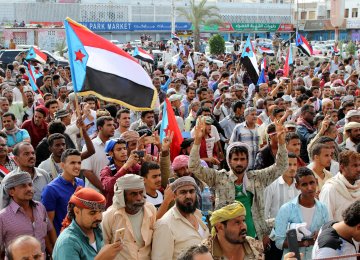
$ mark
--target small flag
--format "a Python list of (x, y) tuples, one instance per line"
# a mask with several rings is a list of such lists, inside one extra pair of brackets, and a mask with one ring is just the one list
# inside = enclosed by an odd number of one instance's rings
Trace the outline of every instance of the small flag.
[(33, 47), (31, 47), (27, 54), (25, 60), (31, 61), (29, 60), (34, 60), (40, 62), (41, 64), (45, 64), (47, 60), (47, 55), (39, 50)]
[(304, 37), (300, 34), (297, 31), (296, 36), (296, 46), (301, 49), (304, 53), (305, 54), (310, 57), (313, 53), (312, 47), (308, 41), (307, 41), (305, 37)]
[(10, 171), (4, 166), (0, 165), (0, 176), (2, 176), (4, 178)]
[(255, 53), (254, 54), (254, 49), (251, 43), (250, 38), (249, 36), (243, 48), (243, 51), (241, 57), (241, 62), (244, 66), (251, 80), (254, 84), (258, 81), (259, 75), (258, 65)]
[(265, 53), (270, 56), (274, 56), (275, 55), (273, 50), (270, 49), (265, 47), (258, 47), (259, 51), (261, 54)]
[(178, 61), (177, 59), (176, 66), (179, 68), (177, 69), (181, 69), (181, 67), (184, 63), (182, 59), (181, 60), (181, 56), (179, 53)]
[(74, 91), (82, 95), (87, 95), (92, 94), (106, 101), (116, 103), (124, 106), (132, 110), (139, 111), (150, 110), (154, 108), (157, 96), (157, 92), (148, 74), (136, 60), (126, 52), (110, 42), (67, 17), (64, 23), (65, 27), (71, 73)]
[(287, 77), (289, 76), (290, 69), (290, 65), (294, 64), (293, 63), (293, 59), (292, 50), (291, 44), (290, 44), (286, 58), (284, 66), (284, 76)]
[(35, 69), (34, 68), (31, 64), (26, 62), (26, 68), (25, 66), (26, 73), (29, 79), (29, 81), (33, 91), (43, 96), (43, 94), (40, 89), (37, 85), (36, 83), (36, 79), (39, 77), (39, 73), (36, 73)]
[(135, 47), (132, 57), (136, 58), (145, 62), (151, 63), (152, 64), (154, 63), (154, 59), (153, 56), (141, 48), (139, 47)]
[(180, 39), (175, 32), (172, 32), (171, 35), (171, 39), (179, 41)]
[(162, 120), (160, 130), (160, 139), (161, 143), (166, 136), (169, 130), (170, 131), (174, 133), (174, 135), (171, 143), (170, 150), (170, 158), (172, 162), (174, 158), (179, 155), (180, 150), (180, 146), (183, 141), (183, 138), (176, 120), (174, 112), (170, 102), (166, 97), (163, 108)]
[(171, 78), (169, 77), (167, 81), (166, 81), (164, 85), (161, 85), (161, 90), (162, 90), (166, 93), (171, 82)]
[(259, 78), (257, 82), (257, 85), (259, 85), (263, 83), (266, 83), (265, 68), (266, 70), (266, 59), (263, 59), (262, 63), (261, 64), (261, 72)]

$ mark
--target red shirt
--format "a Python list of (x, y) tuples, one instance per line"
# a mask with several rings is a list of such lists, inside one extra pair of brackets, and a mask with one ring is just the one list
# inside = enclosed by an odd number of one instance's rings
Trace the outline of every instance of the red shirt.
[(138, 174), (139, 171), (141, 166), (138, 164), (131, 168), (126, 170), (123, 168), (118, 169), (117, 173), (114, 176), (109, 166), (107, 166), (101, 170), (100, 175), (100, 179), (104, 188), (105, 193), (104, 195), (106, 198), (106, 208), (110, 207), (112, 205), (114, 193), (114, 186), (116, 182), (117, 179), (123, 176), (128, 173)]
[(48, 126), (46, 122), (44, 121), (42, 125), (40, 126), (35, 125), (33, 119), (28, 119), (30, 120), (26, 120), (22, 125), (21, 128), (27, 130), (31, 138), (31, 143), (34, 149), (36, 149), (37, 146), (42, 139), (47, 136), (48, 132)]

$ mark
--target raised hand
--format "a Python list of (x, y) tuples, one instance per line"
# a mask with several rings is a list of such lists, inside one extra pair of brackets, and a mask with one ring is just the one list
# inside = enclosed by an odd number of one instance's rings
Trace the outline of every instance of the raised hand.
[(168, 130), (167, 135), (163, 140), (162, 145), (162, 151), (169, 151), (170, 146), (174, 135), (174, 132), (173, 131), (169, 131)]
[(205, 135), (205, 129), (206, 125), (205, 122), (205, 118), (203, 117), (199, 117), (196, 126), (194, 128), (194, 143), (196, 144), (200, 144), (202, 139)]

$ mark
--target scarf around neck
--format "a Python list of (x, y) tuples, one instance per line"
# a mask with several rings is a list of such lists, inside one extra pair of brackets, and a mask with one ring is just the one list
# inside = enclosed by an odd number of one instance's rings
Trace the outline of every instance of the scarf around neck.
[(12, 136), (15, 143), (17, 143), (16, 137), (16, 133), (17, 133), (21, 130), (15, 125), (17, 124), (15, 124), (13, 129), (9, 130), (8, 130), (5, 128), (4, 127), (2, 131), (6, 133), (7, 135)]
[(339, 173), (332, 178), (327, 181), (327, 182), (332, 183), (338, 192), (345, 198), (351, 201), (357, 200), (360, 199), (360, 181), (356, 181), (354, 185), (350, 184), (348, 180), (339, 172)]

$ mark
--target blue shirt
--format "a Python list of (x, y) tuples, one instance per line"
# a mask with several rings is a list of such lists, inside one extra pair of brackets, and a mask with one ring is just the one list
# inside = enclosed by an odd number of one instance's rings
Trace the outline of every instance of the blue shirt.
[[(19, 131), (14, 134), (16, 135), (7, 135), (7, 145), (8, 147), (12, 147), (16, 145), (16, 144), (21, 142), (25, 139), (29, 138), (30, 140), (30, 136), (27, 130), (23, 129), (19, 129)], [(15, 137), (15, 140), (14, 138)]]
[(56, 242), (53, 252), (52, 256), (54, 260), (93, 260), (104, 245), (103, 239), (102, 232), (100, 227), (93, 229), (95, 237), (97, 251), (89, 244), (89, 239), (84, 233), (74, 219), (69, 226), (61, 233)]
[(62, 226), (62, 222), (67, 214), (67, 208), (70, 198), (73, 194), (78, 186), (84, 187), (84, 181), (79, 178), (75, 178), (75, 186), (70, 182), (66, 181), (62, 176), (58, 176), (45, 187), (42, 193), (42, 202), (48, 212), (51, 211), (55, 211), (55, 214), (53, 224), (55, 228), (57, 235), (59, 235)]
[[(286, 238), (286, 233), (291, 223), (303, 223), (304, 221), (300, 207), (299, 200), (299, 195), (292, 200), (288, 202), (281, 206), (275, 220), (275, 224), (274, 231), (276, 248), (283, 249), (283, 244)], [(313, 233), (320, 230), (321, 226), (327, 222), (328, 222), (328, 211), (325, 205), (317, 200), (315, 200), (315, 209), (311, 225), (309, 231)], [(300, 247), (300, 253), (304, 253), (304, 259), (311, 259), (312, 250), (313, 246), (308, 247)], [(288, 249), (284, 249), (284, 255), (289, 252)]]

